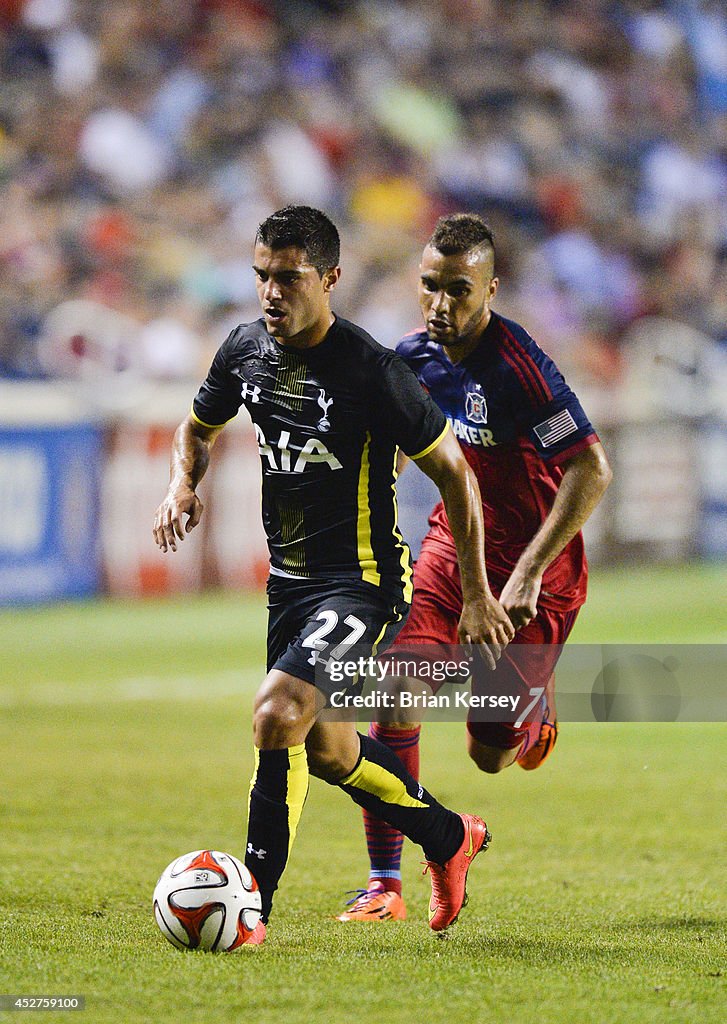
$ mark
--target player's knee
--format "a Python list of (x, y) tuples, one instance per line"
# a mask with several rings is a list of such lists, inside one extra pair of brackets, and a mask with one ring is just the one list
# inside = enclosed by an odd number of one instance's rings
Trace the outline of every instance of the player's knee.
[(468, 753), (470, 757), (480, 770), (488, 774), (496, 774), (506, 768), (514, 762), (517, 751), (483, 745), (468, 735)]
[(499, 751), (490, 751), (486, 753), (478, 752), (470, 752), (470, 757), (480, 770), (488, 774), (497, 774), (512, 763), (513, 758), (507, 752)]
[(379, 723), (393, 729), (411, 729), (421, 725), (421, 708), (425, 706), (426, 698), (432, 694), (431, 688), (425, 683), (417, 679), (402, 677), (389, 676), (384, 678), (379, 687), (379, 691), (385, 695), (385, 706), (377, 711)]
[(259, 748), (269, 748), (278, 746), (274, 739), (283, 732), (283, 719), (276, 704), (271, 701), (266, 701), (256, 708), (253, 715), (253, 725), (254, 743)]
[(262, 749), (277, 749), (294, 745), (303, 742), (312, 721), (305, 692), (299, 694), (294, 687), (287, 686), (278, 680), (271, 680), (269, 676), (257, 693), (253, 716), (253, 729), (255, 746)]

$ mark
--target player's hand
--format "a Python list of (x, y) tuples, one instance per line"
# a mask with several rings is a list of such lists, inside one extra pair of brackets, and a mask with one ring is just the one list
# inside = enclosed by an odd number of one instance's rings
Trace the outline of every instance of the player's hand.
[(474, 600), (464, 600), (458, 630), (460, 642), (466, 646), (476, 645), (488, 667), (494, 670), (503, 650), (515, 635), (515, 629), (506, 611), (498, 600), (489, 592)]
[(541, 575), (529, 577), (523, 576), (515, 569), (502, 591), (500, 601), (507, 612), (514, 627), (519, 629), (527, 625), (537, 614), (537, 602), (540, 592), (542, 579)]
[[(164, 500), (156, 511), (153, 529), (153, 535), (156, 543), (162, 552), (177, 550), (176, 542), (184, 539), (185, 533), (189, 533), (199, 523), (203, 510), (202, 503), (193, 490), (186, 486), (180, 486), (169, 490)], [(188, 518), (183, 526), (182, 518), (185, 514)]]

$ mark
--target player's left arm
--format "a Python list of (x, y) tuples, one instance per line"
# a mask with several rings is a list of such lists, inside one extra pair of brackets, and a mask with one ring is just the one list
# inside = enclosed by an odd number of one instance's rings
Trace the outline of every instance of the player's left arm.
[(516, 629), (526, 625), (537, 614), (537, 603), (544, 571), (582, 528), (600, 501), (612, 478), (612, 472), (602, 445), (597, 441), (561, 462), (564, 472), (551, 510), (518, 561), (500, 596), (500, 600)]

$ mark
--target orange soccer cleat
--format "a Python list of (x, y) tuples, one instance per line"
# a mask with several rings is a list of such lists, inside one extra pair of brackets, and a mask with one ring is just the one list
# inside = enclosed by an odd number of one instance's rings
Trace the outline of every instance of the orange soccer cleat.
[(552, 722), (548, 721), (541, 722), (539, 739), (521, 756), (517, 758), (517, 762), (524, 770), (531, 771), (539, 768), (552, 752), (556, 744), (558, 733), (558, 722), (556, 718)]
[(432, 930), (440, 932), (456, 922), (459, 913), (466, 901), (466, 881), (469, 868), (476, 855), (483, 849), (487, 849), (491, 840), (491, 836), (484, 821), (479, 817), (472, 815), (461, 815), (465, 833), (460, 849), (443, 866), (427, 860), (425, 872), (429, 870), (432, 890), (429, 907), (429, 925)]
[[(531, 771), (540, 767), (553, 751), (558, 737), (558, 724), (555, 703), (555, 675), (551, 674), (549, 681), (542, 699), (544, 706), (538, 737), (532, 745), (526, 748), (522, 755), (517, 757), (517, 762), (524, 770)], [(528, 735), (526, 742), (530, 739)]]
[(346, 904), (350, 908), (337, 916), (337, 920), (342, 922), (357, 921), (369, 922), (402, 921), (406, 919), (406, 907), (403, 899), (398, 893), (386, 890), (381, 882), (374, 882), (369, 890), (354, 890), (358, 894)]

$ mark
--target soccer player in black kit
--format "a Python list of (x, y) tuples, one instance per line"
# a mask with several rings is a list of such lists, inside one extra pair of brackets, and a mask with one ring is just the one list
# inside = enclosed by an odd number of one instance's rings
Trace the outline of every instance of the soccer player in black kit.
[(443, 415), (399, 356), (379, 345), (359, 327), (331, 313), (330, 296), (340, 276), (338, 230), (323, 213), (308, 207), (291, 205), (261, 223), (255, 240), (254, 267), (263, 318), (235, 329), (220, 348), (186, 418), (174, 434), (169, 491), (156, 513), (153, 536), (162, 551), (172, 550), (199, 522), (203, 507), (196, 493), (217, 434), (244, 404), (254, 424), (262, 463), (264, 524), (270, 552), (267, 675), (256, 696), (253, 719), (255, 766), (250, 792), (246, 863), (259, 884), (263, 909), (261, 922), (240, 941), (255, 946), (264, 941), (275, 889), (285, 867), (307, 792), (309, 772), (340, 789), (423, 847), (432, 879), (429, 926), (439, 932), (455, 921), (463, 903), (467, 871), (473, 858), (490, 841), (485, 822), (473, 815), (459, 815), (439, 804), (404, 768), (398, 757), (382, 744), (358, 733), (352, 721), (322, 721), (318, 716), (335, 686), (322, 681), (315, 662), (340, 645), (381, 652), (405, 621), (412, 594), (410, 554), (396, 523), (395, 468), (399, 448), (436, 482), (447, 511), (460, 563), (464, 600), (458, 635), (463, 643), (481, 644), (484, 657), (492, 662), (513, 636), (513, 626), (486, 582), (481, 504), (477, 483)]

